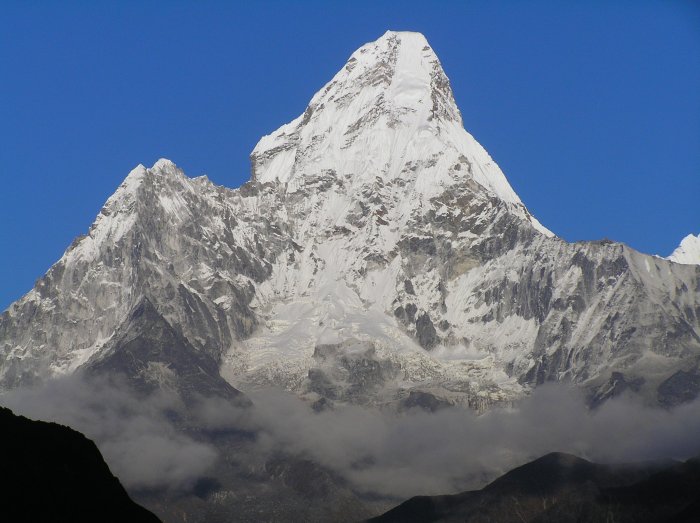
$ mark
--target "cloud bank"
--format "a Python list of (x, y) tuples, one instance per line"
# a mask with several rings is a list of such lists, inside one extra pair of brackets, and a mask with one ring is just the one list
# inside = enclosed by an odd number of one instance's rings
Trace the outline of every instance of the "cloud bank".
[(646, 407), (633, 398), (624, 397), (608, 402), (595, 411), (589, 411), (581, 393), (561, 385), (544, 385), (511, 409), (495, 409), (480, 416), (466, 409), (450, 408), (434, 413), (419, 411), (400, 416), (356, 407), (348, 407), (316, 413), (298, 399), (280, 393), (270, 392), (252, 396), (258, 408), (250, 421), (260, 434), (259, 445), (304, 455), (342, 474), (362, 491), (400, 497), (421, 494), (440, 494), (481, 487), (485, 481), (514, 467), (552, 451), (568, 452), (596, 461), (610, 463), (676, 458), (683, 459), (700, 454), (700, 400), (671, 411)]
[(113, 471), (130, 488), (184, 488), (211, 472), (221, 455), (214, 442), (204, 438), (205, 431), (244, 430), (256, 433), (238, 460), (259, 463), (279, 453), (310, 459), (344, 477), (356, 491), (400, 499), (414, 495), (450, 493), (483, 486), (485, 482), (518, 465), (552, 451), (569, 452), (595, 461), (611, 463), (688, 457), (700, 454), (700, 400), (669, 411), (646, 407), (632, 397), (615, 398), (593, 412), (587, 408), (581, 393), (561, 385), (543, 385), (513, 408), (498, 408), (480, 416), (469, 410), (455, 407), (432, 413), (420, 411), (401, 414), (347, 405), (319, 412), (289, 393), (271, 390), (251, 394), (255, 407), (242, 409), (221, 399), (202, 399), (187, 413), (202, 430), (198, 440), (176, 428), (171, 413), (185, 408), (176, 397), (162, 393), (139, 399), (122, 384), (109, 381), (87, 382), (76, 376), (51, 382), (42, 388), (14, 391), (0, 397), (1, 403), (28, 417), (60, 422), (73, 427), (95, 440)]
[(218, 457), (214, 447), (195, 441), (177, 430), (167, 415), (183, 407), (176, 396), (165, 393), (159, 393), (144, 399), (131, 392), (125, 382), (103, 379), (92, 379), (88, 381), (76, 375), (51, 381), (38, 388), (13, 390), (0, 396), (0, 403), (27, 417), (60, 423), (76, 429), (95, 441), (112, 471), (126, 487), (134, 489), (187, 488), (210, 468)]

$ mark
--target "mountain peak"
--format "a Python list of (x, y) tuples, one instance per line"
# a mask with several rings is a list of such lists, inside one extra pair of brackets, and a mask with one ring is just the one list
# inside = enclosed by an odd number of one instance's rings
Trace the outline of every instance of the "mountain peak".
[(689, 234), (682, 240), (680, 244), (667, 259), (668, 259), (677, 263), (694, 265), (692, 264), (700, 264), (700, 234), (697, 235)]
[[(259, 141), (251, 155), (253, 176), (259, 182), (281, 181), (293, 191), (304, 182), (303, 177), (315, 175), (323, 164), (323, 172), (337, 172), (342, 167), (347, 175), (365, 174), (367, 178), (397, 176), (403, 168), (403, 158), (396, 154), (405, 150), (409, 143), (437, 136), (445, 125), (455, 125), (461, 128), (461, 117), (453, 98), (449, 83), (437, 57), (423, 35), (416, 33), (388, 31), (376, 41), (365, 44), (353, 53), (333, 79), (317, 92), (302, 115)], [(385, 166), (393, 163), (393, 169)]]
[[(391, 197), (404, 202), (397, 214), (407, 220), (413, 208), (430, 213), (433, 200), (448, 191), (463, 190), (468, 185), (489, 198), (494, 196), (508, 204), (510, 209), (545, 235), (552, 236), (525, 208), (494, 161), (464, 128), (449, 82), (434, 51), (420, 32), (387, 31), (375, 41), (365, 44), (354, 52), (333, 79), (314, 95), (303, 114), (259, 141), (251, 156), (254, 181), (281, 183), (284, 191), (290, 193), (305, 189), (304, 195), (331, 188), (341, 200), (350, 202), (376, 183), (394, 188)], [(185, 194), (193, 190), (192, 181), (170, 160), (161, 157), (149, 168), (137, 166), (103, 208), (89, 236), (119, 240), (135, 221), (135, 212), (141, 204), (148, 206), (156, 203), (177, 220), (188, 214)], [(338, 203), (338, 198), (327, 201), (331, 207)], [(335, 217), (340, 211), (336, 209), (327, 214)]]
[(405, 39), (408, 40), (413, 39), (418, 40), (426, 45), (428, 44), (427, 40), (423, 34), (419, 32), (413, 31), (402, 31), (388, 30), (376, 41), (378, 42), (384, 39), (395, 38)]
[(528, 213), (500, 169), (480, 144), (464, 129), (460, 112), (455, 103), (449, 81), (436, 54), (421, 33), (388, 31), (377, 40), (364, 45), (354, 52), (333, 79), (314, 95), (303, 114), (260, 140), (251, 154), (252, 178), (259, 183), (280, 183), (287, 194), (306, 189), (324, 191), (333, 186), (342, 186), (344, 191), (357, 193), (378, 181), (406, 188), (403, 200), (418, 208), (428, 209), (430, 200), (444, 193), (448, 188), (476, 182), (488, 196), (503, 201), (541, 232), (549, 236), (553, 235)]
[(149, 170), (150, 171), (165, 173), (177, 172), (179, 169), (175, 163), (168, 159), (164, 158), (159, 158)]
[(438, 117), (461, 122), (461, 117), (454, 101), (449, 83), (437, 56), (422, 33), (388, 31), (377, 40), (364, 45), (352, 54), (345, 66), (334, 78), (335, 82), (343, 84), (349, 83), (351, 87), (361, 86), (374, 88), (393, 104), (395, 108), (413, 111), (418, 115), (429, 120)]

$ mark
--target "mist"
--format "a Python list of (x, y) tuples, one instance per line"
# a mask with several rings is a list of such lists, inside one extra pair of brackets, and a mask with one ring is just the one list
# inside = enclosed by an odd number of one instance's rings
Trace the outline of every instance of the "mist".
[(636, 398), (624, 397), (610, 401), (595, 411), (590, 411), (581, 392), (562, 385), (544, 385), (513, 408), (496, 408), (480, 416), (465, 408), (452, 407), (433, 413), (419, 411), (398, 415), (355, 407), (343, 407), (316, 413), (300, 400), (282, 393), (270, 391), (252, 396), (257, 408), (250, 421), (260, 434), (258, 446), (304, 455), (344, 475), (361, 491), (399, 497), (449, 493), (482, 486), (488, 480), (516, 466), (552, 451), (567, 452), (599, 462), (607, 463), (686, 458), (700, 454), (700, 400), (671, 411), (643, 406)]
[(217, 451), (212, 447), (196, 441), (178, 431), (168, 417), (169, 412), (183, 408), (178, 396), (164, 392), (153, 394), (144, 399), (130, 390), (126, 382), (115, 379), (97, 378), (88, 380), (78, 375), (50, 381), (41, 387), (17, 389), (7, 392), (0, 397), (0, 402), (15, 412), (33, 419), (56, 422), (80, 431), (95, 442), (112, 471), (128, 489), (156, 489), (161, 488), (186, 489), (210, 468), (217, 459)]
[(451, 493), (480, 487), (503, 472), (552, 451), (568, 452), (598, 462), (608, 463), (687, 458), (700, 454), (700, 400), (669, 410), (650, 408), (631, 396), (612, 399), (594, 411), (589, 410), (580, 392), (562, 385), (544, 385), (513, 407), (494, 409), (482, 415), (458, 406), (435, 412), (413, 411), (402, 414), (357, 406), (342, 406), (318, 412), (294, 395), (274, 389), (247, 394), (255, 404), (252, 408), (239, 407), (219, 398), (203, 398), (186, 408), (176, 395), (162, 392), (144, 398), (131, 393), (125, 383), (111, 380), (88, 381), (76, 376), (55, 380), (39, 388), (14, 390), (0, 397), (0, 403), (27, 417), (64, 423), (94, 439), (114, 473), (130, 488), (161, 488), (184, 489), (212, 471), (221, 453), (206, 437), (195, 438), (177, 429), (169, 413), (187, 408), (191, 420), (205, 431), (245, 430), (255, 434), (240, 461), (264, 461), (279, 452), (311, 460), (344, 477), (357, 492), (394, 498)]

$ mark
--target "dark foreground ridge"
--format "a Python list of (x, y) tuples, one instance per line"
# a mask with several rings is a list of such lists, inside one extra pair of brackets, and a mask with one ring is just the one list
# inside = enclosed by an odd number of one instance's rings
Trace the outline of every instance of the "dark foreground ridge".
[(67, 522), (105, 522), (156, 523), (160, 521), (156, 516), (131, 500), (117, 478), (113, 476), (94, 443), (80, 433), (62, 425), (31, 420), (13, 414), (11, 410), (0, 407), (0, 433), (4, 451), (0, 484), (0, 499), (3, 521), (18, 523), (35, 523), (44, 521)]
[(688, 523), (700, 521), (700, 459), (696, 458), (683, 462), (602, 466), (568, 454), (552, 453), (515, 469), (502, 476), (479, 491), (470, 491), (454, 495), (414, 497), (386, 513), (369, 521), (376, 523), (400, 522), (405, 523), (417, 522), (522, 523), (592, 523), (596, 522), (619, 523)]

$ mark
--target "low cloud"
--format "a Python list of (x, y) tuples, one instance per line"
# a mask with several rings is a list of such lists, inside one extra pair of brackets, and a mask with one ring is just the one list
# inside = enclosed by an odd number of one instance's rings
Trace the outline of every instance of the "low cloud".
[[(313, 460), (345, 478), (357, 491), (398, 498), (421, 494), (449, 493), (483, 486), (485, 482), (515, 466), (552, 451), (569, 452), (595, 461), (612, 463), (673, 458), (681, 460), (700, 453), (700, 400), (671, 410), (646, 407), (632, 397), (617, 398), (590, 412), (579, 392), (560, 385), (544, 385), (512, 408), (498, 408), (479, 416), (470, 410), (454, 407), (431, 413), (420, 411), (401, 414), (349, 405), (319, 412), (289, 393), (271, 390), (250, 394), (254, 408), (240, 408), (222, 399), (201, 399), (188, 413), (200, 428), (213, 431), (233, 429), (256, 433), (239, 460), (262, 462), (279, 452)], [(177, 430), (167, 413), (184, 407), (176, 397), (162, 393), (142, 399), (128, 392), (126, 387), (107, 381), (87, 382), (75, 377), (55, 381), (39, 389), (15, 391), (0, 397), (0, 402), (29, 417), (61, 422), (76, 428), (95, 440), (115, 474), (130, 488), (183, 488), (210, 471), (219, 457), (213, 444), (197, 441)]]
[(273, 449), (306, 456), (340, 473), (362, 491), (400, 497), (421, 494), (448, 493), (483, 486), (485, 481), (518, 465), (552, 451), (569, 452), (595, 461), (611, 463), (673, 458), (683, 459), (700, 454), (700, 400), (671, 411), (646, 407), (632, 397), (611, 400), (596, 411), (589, 411), (581, 393), (561, 385), (547, 385), (539, 388), (513, 408), (498, 408), (480, 416), (467, 409), (449, 408), (435, 413), (415, 412), (400, 416), (351, 406), (316, 413), (305, 403), (289, 395), (272, 391), (252, 396), (257, 408), (248, 423), (259, 432), (259, 449), (263, 452)]
[(132, 393), (125, 382), (103, 379), (84, 380), (77, 375), (51, 381), (39, 388), (13, 390), (0, 396), (0, 403), (27, 417), (60, 423), (76, 429), (95, 441), (112, 471), (127, 487), (132, 489), (187, 488), (210, 468), (218, 458), (214, 448), (196, 441), (179, 432), (168, 418), (168, 413), (183, 408), (177, 397), (166, 393), (157, 393), (144, 398)]

